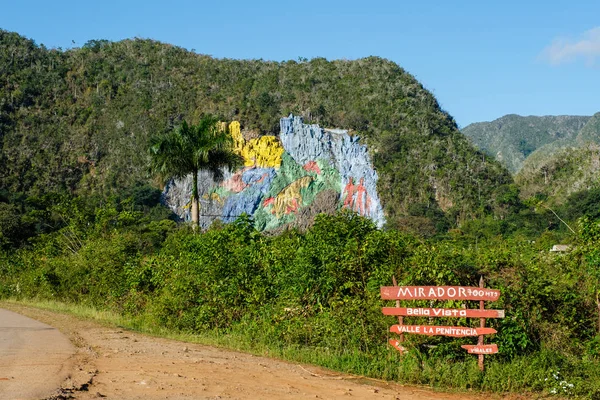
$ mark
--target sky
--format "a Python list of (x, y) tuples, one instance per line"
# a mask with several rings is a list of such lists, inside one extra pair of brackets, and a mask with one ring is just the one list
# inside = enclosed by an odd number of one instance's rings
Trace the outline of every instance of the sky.
[(137, 37), (157, 40), (216, 57), (275, 60), (321, 57), (329, 59), (355, 59), (373, 55), (393, 60), (415, 77), (436, 96), (441, 106), (455, 118), (460, 127), (476, 122), (493, 120), (507, 114), (532, 115), (591, 115), (600, 111), (600, 0), (492, 1), (428, 1), (307, 0), (303, 1), (164, 1), (152, 0), (56, 1), (39, 0), (15, 1), (1, 0), (0, 29), (16, 32), (48, 47), (64, 49), (81, 46), (91, 39), (119, 40)]

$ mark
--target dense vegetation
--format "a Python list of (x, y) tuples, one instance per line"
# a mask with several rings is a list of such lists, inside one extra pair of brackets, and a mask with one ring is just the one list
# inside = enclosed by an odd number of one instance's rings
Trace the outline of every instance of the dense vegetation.
[[(547, 251), (562, 233), (549, 230), (534, 243), (521, 236), (484, 235), (481, 229), (454, 231), (442, 238), (424, 241), (398, 231), (379, 231), (369, 220), (346, 212), (336, 216), (320, 216), (313, 227), (304, 233), (288, 231), (274, 237), (255, 231), (250, 220), (245, 217), (230, 225), (215, 226), (203, 234), (194, 234), (189, 227), (177, 228), (174, 222), (142, 212), (136, 201), (112, 202), (99, 207), (77, 200), (65, 200), (51, 207), (49, 218), (65, 220), (66, 224), (58, 231), (38, 237), (30, 248), (3, 254), (0, 263), (0, 298), (48, 299), (110, 310), (134, 319), (136, 327), (161, 327), (205, 335), (232, 336), (244, 349), (258, 349), (282, 356), (369, 376), (437, 386), (498, 391), (539, 391), (596, 398), (600, 395), (600, 356), (597, 296), (599, 288), (600, 223), (590, 218), (580, 219), (577, 234), (570, 237), (575, 249), (568, 254), (554, 254)], [(403, 361), (387, 343), (394, 318), (382, 316), (380, 309), (387, 303), (379, 299), (379, 286), (390, 284), (394, 275), (400, 284), (435, 284), (476, 285), (482, 275), (488, 286), (502, 290), (501, 300), (489, 306), (506, 310), (507, 318), (488, 322), (500, 332), (487, 341), (499, 344), (500, 354), (487, 357), (487, 370), (479, 373), (476, 359), (459, 347), (474, 340), (407, 335), (410, 351)], [(436, 323), (471, 325), (478, 321), (440, 319)], [(432, 323), (426, 319), (413, 318), (412, 323)], [(460, 308), (457, 302), (437, 305)]]
[(501, 198), (512, 178), (499, 164), (476, 151), (459, 132), (453, 119), (441, 109), (432, 94), (395, 63), (374, 56), (353, 61), (322, 59), (276, 62), (249, 60), (217, 59), (151, 40), (126, 40), (114, 43), (94, 39), (81, 48), (64, 51), (45, 48), (14, 33), (0, 30), (0, 189), (25, 198), (55, 192), (108, 195), (118, 193), (134, 186), (152, 184), (152, 177), (148, 172), (147, 148), (151, 137), (171, 130), (183, 120), (194, 123), (204, 114), (211, 113), (226, 121), (239, 120), (244, 128), (258, 134), (277, 133), (279, 119), (291, 112), (323, 126), (349, 129), (365, 138), (380, 176), (379, 190), (391, 226), (408, 228), (422, 226), (434, 232), (475, 216), (504, 214), (506, 207)]
[(590, 144), (580, 147), (570, 147), (556, 150), (552, 155), (532, 155), (525, 163), (524, 167), (515, 177), (515, 181), (520, 188), (522, 198), (529, 198), (534, 197), (545, 200), (548, 204), (553, 205), (563, 204), (568, 197), (574, 193), (591, 190), (598, 187), (600, 167), (600, 147), (596, 144)]

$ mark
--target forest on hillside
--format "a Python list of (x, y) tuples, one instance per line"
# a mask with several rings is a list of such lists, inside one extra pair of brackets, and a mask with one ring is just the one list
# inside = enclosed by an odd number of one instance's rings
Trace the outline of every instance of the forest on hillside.
[(324, 127), (343, 128), (361, 136), (368, 145), (380, 177), (379, 189), (390, 226), (424, 226), (433, 233), (475, 216), (493, 215), (502, 216), (508, 207), (504, 198), (511, 183), (510, 175), (496, 162), (474, 149), (459, 131), (452, 117), (441, 109), (433, 95), (397, 64), (375, 57), (351, 61), (316, 59), (280, 62), (249, 60), (217, 59), (151, 40), (134, 39), (115, 42), (91, 40), (82, 47), (65, 51), (45, 48), (15, 33), (0, 31), (0, 80), (5, 83), (0, 88), (0, 126), (1, 132), (0, 189), (12, 204), (19, 201), (14, 196), (28, 197), (54, 193), (107, 196), (124, 193), (136, 186), (159, 186), (148, 170), (148, 144), (151, 137), (172, 129), (184, 120), (194, 123), (204, 114), (212, 114), (226, 121), (238, 120), (249, 135), (278, 134), (280, 118), (293, 113)]

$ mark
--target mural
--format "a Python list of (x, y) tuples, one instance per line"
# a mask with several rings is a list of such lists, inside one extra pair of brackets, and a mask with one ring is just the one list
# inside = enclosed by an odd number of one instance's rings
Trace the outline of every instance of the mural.
[[(200, 214), (200, 224), (205, 229), (217, 218), (230, 223), (243, 213), (253, 216), (257, 229), (270, 230), (288, 226), (306, 227), (310, 225), (316, 213), (332, 213), (341, 208), (351, 209), (359, 214), (370, 218), (380, 227), (385, 223), (383, 213), (376, 187), (378, 176), (371, 163), (366, 146), (359, 143), (359, 137), (349, 135), (347, 131), (336, 129), (324, 129), (316, 125), (304, 124), (301, 117), (291, 115), (280, 120), (281, 131), (279, 137), (267, 135), (246, 140), (241, 131), (239, 122), (235, 121), (227, 127), (223, 123), (223, 129), (228, 129), (233, 138), (235, 151), (244, 158), (244, 167), (237, 171), (224, 171), (224, 180), (216, 183), (206, 171), (199, 174), (199, 191), (201, 195)], [(183, 219), (190, 220), (189, 202), (191, 194), (191, 176), (186, 179), (171, 181), (163, 191), (163, 201)]]

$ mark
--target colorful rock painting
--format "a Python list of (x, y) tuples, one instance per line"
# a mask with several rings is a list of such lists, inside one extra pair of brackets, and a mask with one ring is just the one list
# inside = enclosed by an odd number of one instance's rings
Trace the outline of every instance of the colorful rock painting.
[(290, 184), (278, 193), (276, 197), (270, 197), (266, 199), (263, 204), (264, 208), (271, 206), (272, 210), (271, 213), (275, 214), (279, 217), (284, 214), (296, 213), (303, 202), (303, 199), (301, 189), (308, 187), (314, 179), (310, 176), (307, 176), (300, 178)]
[[(378, 226), (382, 226), (384, 222), (383, 212), (376, 189), (377, 175), (371, 164), (366, 146), (359, 143), (359, 138), (343, 130), (324, 129), (316, 125), (304, 124), (302, 118), (291, 116), (281, 119), (281, 131), (279, 137), (267, 136), (245, 140), (241, 132), (239, 122), (232, 122), (228, 128), (234, 140), (235, 151), (244, 158), (245, 167), (235, 172), (224, 171), (224, 181), (214, 182), (209, 174), (201, 172), (199, 177), (201, 198), (201, 225), (206, 228), (217, 218), (230, 223), (243, 213), (253, 216), (257, 229), (270, 230), (285, 226), (306, 226), (308, 222), (297, 219), (313, 217), (315, 212), (332, 212), (340, 208), (350, 209), (375, 221)], [(181, 218), (189, 220), (189, 212), (186, 208), (191, 192), (189, 179), (168, 183), (162, 198)]]

